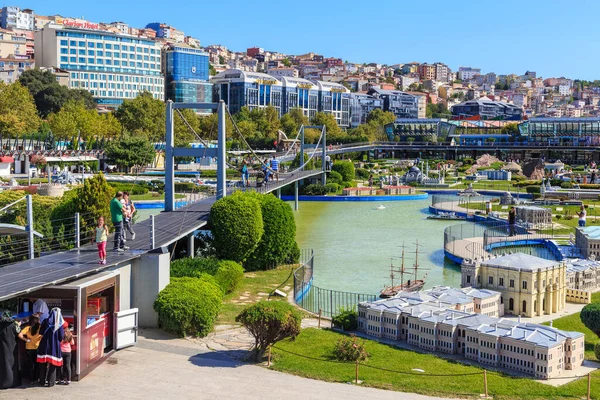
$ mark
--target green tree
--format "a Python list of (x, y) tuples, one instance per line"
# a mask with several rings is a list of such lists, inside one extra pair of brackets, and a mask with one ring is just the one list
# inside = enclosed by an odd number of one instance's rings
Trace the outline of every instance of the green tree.
[(153, 97), (152, 93), (145, 91), (139, 94), (136, 98), (129, 100), (125, 100), (115, 113), (115, 115), (125, 130), (135, 135), (141, 135), (151, 141), (165, 141), (165, 118), (166, 113), (165, 106), (163, 102)]
[(286, 302), (280, 301), (267, 301), (263, 300), (245, 309), (236, 317), (236, 321), (242, 324), (255, 339), (255, 345), (252, 351), (254, 360), (258, 362), (262, 361), (264, 354), (268, 348), (277, 342), (286, 338), (294, 338), (300, 333), (301, 327), (301, 315), (294, 307)]
[(338, 161), (333, 164), (332, 170), (339, 173), (341, 175), (344, 182), (350, 182), (355, 179), (355, 168), (353, 163), (349, 161)]
[(81, 102), (86, 108), (91, 109), (95, 108), (96, 104), (91, 93), (83, 89), (71, 89), (58, 83), (55, 74), (48, 70), (41, 70), (35, 67), (35, 69), (24, 71), (19, 78), (19, 82), (28, 89), (34, 99), (39, 114), (43, 119), (52, 113), (57, 113), (64, 105), (70, 101)]
[(211, 64), (209, 64), (209, 74), (210, 76), (214, 76), (218, 73), (217, 72), (213, 65)]
[(281, 129), (289, 136), (287, 137), (291, 139), (295, 138), (299, 130), (302, 125), (308, 125), (309, 121), (300, 108), (292, 108), (289, 112), (283, 115), (280, 121)]
[(215, 202), (211, 208), (209, 220), (212, 230), (217, 258), (228, 259), (238, 262), (243, 262), (257, 247), (264, 233), (264, 229), (260, 202), (253, 196), (246, 195), (240, 191), (230, 196), (224, 197)]
[(82, 102), (76, 102), (70, 99), (56, 114), (52, 114), (48, 117), (48, 121), (54, 134), (60, 136), (80, 136), (86, 140), (94, 137), (105, 136), (110, 137), (118, 135), (121, 130), (121, 125), (112, 114), (100, 115), (96, 109), (87, 109)]
[(290, 58), (287, 58), (282, 60), (282, 64), (286, 67), (290, 67), (292, 65), (290, 60), (288, 59)]
[(218, 57), (219, 61), (219, 64), (223, 65), (224, 63), (225, 65), (225, 58), (223, 56), (219, 55)]
[(286, 203), (271, 194), (267, 195), (255, 194), (260, 203), (264, 230), (264, 233), (257, 247), (244, 264), (247, 270), (256, 270), (272, 268), (284, 263), (291, 263), (296, 262), (299, 251), (296, 241), (296, 228), (294, 216), (291, 207)]
[(105, 151), (107, 158), (113, 162), (121, 168), (130, 168), (136, 166), (146, 166), (152, 162), (156, 153), (154, 148), (150, 142), (144, 137), (129, 135), (123, 135), (116, 140), (113, 140), (107, 143)]
[(29, 91), (18, 82), (7, 84), (0, 82), (0, 131), (5, 135), (15, 136), (17, 135), (36, 132), (40, 125), (41, 121), (38, 116), (35, 104)]
[(381, 109), (377, 108), (372, 110), (367, 117), (366, 122), (368, 123), (372, 123), (378, 126), (382, 126), (395, 122), (396, 116), (391, 112), (386, 112)]
[(333, 115), (328, 113), (321, 112), (317, 112), (311, 121), (311, 125), (325, 125), (327, 130), (327, 137), (331, 139), (342, 136), (342, 132), (341, 128), (337, 124), (337, 123)]
[(580, 318), (583, 324), (595, 334), (600, 338), (600, 303), (596, 302), (585, 305), (580, 314)]

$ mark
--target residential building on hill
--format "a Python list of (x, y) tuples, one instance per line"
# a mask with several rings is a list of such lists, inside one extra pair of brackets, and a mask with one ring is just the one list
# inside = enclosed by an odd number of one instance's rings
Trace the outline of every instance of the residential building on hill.
[(156, 37), (166, 39), (177, 42), (183, 43), (185, 39), (185, 35), (184, 32), (177, 29), (167, 24), (157, 22), (153, 22), (146, 25), (146, 29), (147, 28), (153, 29), (156, 33)]
[(371, 111), (378, 109), (383, 109), (383, 99), (379, 98), (363, 93), (350, 93), (350, 106), (351, 122), (350, 127), (354, 128), (367, 122), (367, 118)]
[(497, 101), (493, 101), (486, 97), (483, 97), (477, 100), (470, 100), (453, 106), (451, 110), (454, 117), (458, 119), (474, 119), (489, 120), (493, 119), (504, 120), (513, 120), (520, 121), (523, 117), (523, 109), (515, 105)]
[(383, 107), (384, 111), (388, 111), (394, 113), (396, 117), (401, 119), (406, 118), (426, 118), (426, 97), (413, 95), (408, 93), (396, 90), (385, 90), (373, 88), (366, 93), (375, 97), (383, 100)]
[[(428, 351), (459, 355), (483, 365), (509, 369), (541, 379), (548, 379), (561, 376), (565, 370), (575, 370), (582, 365), (584, 358), (585, 337), (583, 333), (563, 331), (549, 326), (540, 325), (488, 315), (484, 311), (494, 310), (499, 313), (497, 301), (501, 294), (490, 290), (435, 288), (428, 291), (413, 293), (401, 293), (392, 299), (358, 303), (358, 330), (369, 335), (395, 341), (401, 341)], [(477, 300), (482, 306), (476, 309)]]
[(4, 29), (33, 30), (35, 29), (35, 16), (32, 10), (28, 9), (20, 9), (20, 7), (12, 6), (4, 6), (0, 11), (0, 27)]
[(110, 107), (118, 107), (125, 99), (134, 99), (141, 91), (149, 91), (155, 99), (164, 100), (164, 79), (161, 73), (161, 44), (151, 40), (108, 32), (98, 30), (100, 25), (87, 22), (80, 22), (63, 19), (62, 24), (51, 23), (35, 33), (36, 65), (40, 67), (55, 67), (70, 73), (69, 87), (89, 90), (98, 104)]
[(458, 76), (459, 80), (467, 81), (471, 79), (476, 75), (480, 75), (481, 73), (481, 69), (479, 68), (465, 67), (459, 67)]

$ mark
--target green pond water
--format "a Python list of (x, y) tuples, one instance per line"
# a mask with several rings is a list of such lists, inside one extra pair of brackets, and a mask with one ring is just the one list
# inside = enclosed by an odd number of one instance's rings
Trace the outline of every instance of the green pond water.
[[(395, 257), (392, 263), (399, 268), (402, 243), (406, 247), (405, 268), (411, 268), (415, 258), (415, 242), (419, 242), (419, 264), (423, 271), (419, 272), (419, 279), (427, 272), (426, 288), (438, 285), (460, 286), (460, 267), (448, 260), (444, 260), (443, 243), (443, 231), (446, 226), (462, 223), (459, 221), (426, 220), (430, 200), (416, 200), (418, 201), (379, 202), (301, 202), (299, 210), (295, 212), (297, 229), (297, 240), (300, 248), (311, 248), (315, 250), (314, 284), (322, 288), (368, 294), (378, 294), (384, 285), (390, 285), (390, 258)], [(386, 209), (377, 209), (382, 204)]]

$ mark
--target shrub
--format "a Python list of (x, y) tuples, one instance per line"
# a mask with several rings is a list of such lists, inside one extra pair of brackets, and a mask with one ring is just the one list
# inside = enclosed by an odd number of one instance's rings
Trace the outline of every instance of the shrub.
[(565, 189), (569, 189), (573, 188), (573, 183), (571, 182), (561, 182), (560, 187)]
[(349, 161), (336, 161), (332, 167), (332, 170), (338, 172), (342, 177), (342, 181), (352, 181), (355, 177), (355, 171), (354, 164)]
[(336, 193), (339, 191), (340, 185), (337, 183), (328, 183), (323, 187), (325, 188), (327, 193)]
[(598, 336), (600, 337), (600, 303), (590, 303), (585, 306), (582, 310), (580, 314), (580, 319), (584, 325)]
[(362, 168), (358, 168), (355, 170), (355, 174), (356, 178), (363, 179), (368, 179), (370, 175), (370, 172), (366, 169)]
[(246, 193), (237, 192), (232, 195), (224, 197), (215, 202), (211, 209), (209, 220), (212, 227), (216, 257), (224, 259), (229, 259), (238, 262), (244, 261), (257, 247), (264, 233), (263, 220), (260, 203), (255, 196), (250, 196)]
[(255, 339), (255, 346), (252, 351), (254, 356), (255, 361), (260, 362), (264, 354), (268, 347), (281, 340), (289, 337), (294, 338), (300, 333), (301, 325), (301, 315), (293, 306), (283, 301), (267, 301), (263, 300), (245, 309), (236, 317), (236, 322), (242, 323)]
[(356, 183), (353, 181), (344, 181), (339, 185), (343, 187), (343, 188), (347, 188), (356, 187)]
[(194, 183), (190, 182), (176, 182), (174, 185), (175, 192), (191, 192), (196, 190), (196, 186)]
[(295, 263), (299, 259), (291, 257), (295, 254), (296, 242), (296, 228), (294, 215), (291, 207), (286, 203), (272, 195), (259, 195), (254, 193), (252, 194), (258, 198), (260, 203), (264, 233), (256, 248), (248, 258), (244, 265), (247, 270), (254, 270), (270, 268), (283, 263)]
[(324, 195), (327, 193), (327, 189), (323, 185), (317, 184), (309, 184), (311, 185), (307, 185), (304, 189), (304, 194), (307, 195), (315, 195), (313, 196), (320, 195)]
[(333, 355), (337, 360), (344, 361), (365, 361), (370, 355), (366, 350), (364, 345), (364, 341), (359, 341), (355, 335), (350, 335), (349, 337), (345, 337), (337, 341), (334, 347)]
[(158, 322), (160, 327), (167, 331), (183, 337), (187, 335), (205, 337), (212, 329), (222, 303), (222, 290), (207, 278), (186, 278), (172, 278), (171, 283), (160, 292), (154, 304), (154, 309), (158, 314)]
[(355, 331), (358, 327), (358, 317), (357, 312), (353, 309), (346, 309), (342, 308), (338, 314), (332, 318), (333, 325), (340, 328), (344, 331)]
[(242, 280), (244, 276), (244, 269), (240, 264), (233, 261), (225, 260), (219, 262), (219, 266), (217, 271), (214, 277), (216, 281), (221, 288), (225, 293), (229, 293), (236, 289)]
[(541, 190), (539, 186), (528, 186), (525, 188), (527, 193), (532, 194), (540, 194)]
[(215, 275), (220, 267), (219, 261), (215, 258), (197, 258), (185, 257), (171, 262), (170, 269), (170, 277), (199, 277), (203, 274)]
[(341, 174), (335, 171), (330, 171), (328, 174), (327, 181), (331, 183), (340, 183), (343, 181), (342, 176)]
[(109, 182), (109, 185), (116, 191), (126, 191), (133, 195), (142, 195), (148, 193), (149, 187), (145, 185), (136, 184), (132, 184), (117, 182)]
[(600, 360), (600, 341), (594, 345), (594, 353), (597, 360)]

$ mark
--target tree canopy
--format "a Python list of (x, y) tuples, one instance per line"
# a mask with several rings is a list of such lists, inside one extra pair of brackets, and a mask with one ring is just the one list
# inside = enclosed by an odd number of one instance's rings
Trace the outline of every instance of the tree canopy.
[(146, 165), (152, 162), (155, 155), (155, 151), (153, 145), (144, 137), (129, 135), (122, 135), (119, 139), (108, 142), (105, 149), (107, 158), (120, 167), (130, 168), (134, 166), (141, 166)]
[(112, 137), (120, 134), (122, 129), (121, 125), (112, 113), (104, 114), (99, 114), (96, 109), (87, 109), (82, 102), (76, 102), (70, 99), (56, 114), (52, 114), (47, 118), (52, 131), (55, 135), (71, 137), (80, 135), (84, 140), (88, 140), (93, 137)]
[(18, 82), (7, 84), (0, 82), (0, 132), (13, 136), (25, 133), (31, 133), (36, 132), (40, 125), (41, 121), (39, 117), (32, 97), (28, 90)]

